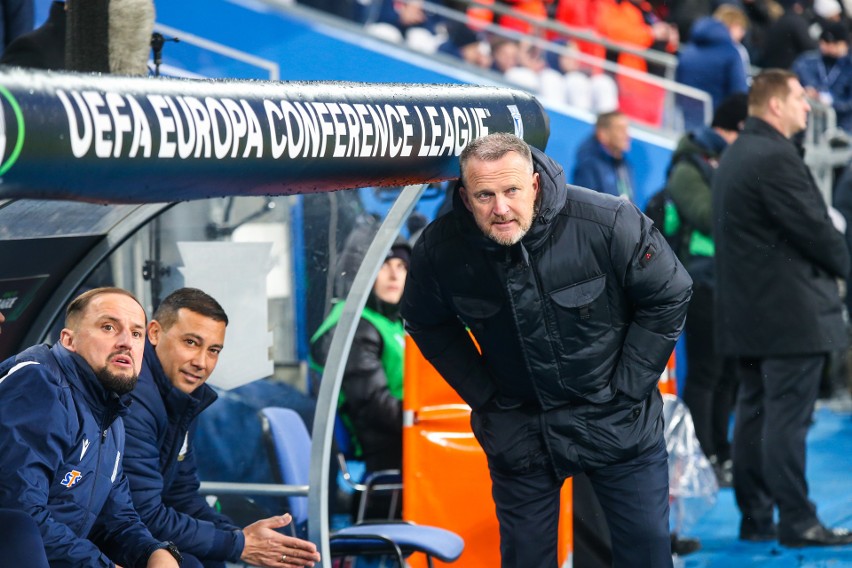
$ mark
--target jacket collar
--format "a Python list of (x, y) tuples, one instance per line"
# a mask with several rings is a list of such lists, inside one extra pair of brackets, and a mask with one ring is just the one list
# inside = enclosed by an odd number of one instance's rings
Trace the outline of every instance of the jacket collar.
[(472, 214), (463, 203), (459, 190), (462, 180), (456, 182), (453, 193), (453, 212), (459, 228), (466, 238), (487, 251), (496, 252), (519, 248), (522, 255), (526, 257), (527, 251), (535, 251), (545, 242), (552, 230), (552, 219), (564, 206), (567, 199), (567, 189), (563, 167), (535, 147), (531, 147), (535, 172), (539, 174), (540, 184), (538, 211), (530, 229), (519, 244), (508, 247), (495, 242), (483, 234), (477, 225)]
[(218, 396), (212, 388), (205, 383), (191, 394), (187, 394), (174, 387), (163, 369), (153, 345), (146, 339), (143, 372), (147, 369), (150, 373), (166, 408), (168, 416), (178, 416), (189, 413), (192, 417), (196, 416), (216, 400)]
[(72, 388), (82, 397), (91, 410), (98, 418), (101, 424), (110, 423), (117, 417), (126, 415), (131, 401), (129, 394), (119, 396), (116, 392), (107, 390), (96, 376), (89, 364), (79, 355), (69, 351), (58, 342), (51, 350), (53, 355)]

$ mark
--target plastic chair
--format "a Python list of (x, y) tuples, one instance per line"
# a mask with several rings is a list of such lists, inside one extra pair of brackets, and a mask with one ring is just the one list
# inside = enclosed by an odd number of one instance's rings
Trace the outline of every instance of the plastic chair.
[[(461, 554), (464, 548), (464, 542), (457, 534), (441, 528), (400, 522), (370, 522), (347, 527), (333, 533), (330, 538), (331, 557), (393, 556), (401, 568), (405, 566), (405, 558), (416, 551), (425, 554), (429, 567), (433, 567), (433, 557), (447, 563), (455, 561)], [(260, 411), (265, 436), (270, 446), (274, 471), (280, 475), (282, 483), (294, 485), (308, 485), (310, 478), (309, 472), (311, 441), (305, 424), (296, 412), (288, 408), (266, 407)], [(289, 496), (290, 511), (295, 523), (300, 526), (306, 524), (308, 519), (308, 500), (306, 496)]]

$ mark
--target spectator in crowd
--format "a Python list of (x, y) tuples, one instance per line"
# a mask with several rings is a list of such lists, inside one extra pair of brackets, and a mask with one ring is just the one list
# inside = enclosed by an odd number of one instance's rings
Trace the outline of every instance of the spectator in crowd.
[(844, 22), (845, 18), (843, 12), (843, 8), (841, 7), (840, 0), (814, 0), (813, 11), (816, 17), (816, 21), (815, 25), (819, 27), (820, 33), (827, 22)]
[(597, 115), (616, 110), (618, 106), (618, 88), (614, 80), (610, 75), (583, 63), (573, 53), (580, 54), (577, 42), (569, 41), (563, 45), (563, 51), (559, 53), (547, 52), (549, 66), (540, 72), (540, 93), (543, 98), (569, 104)]
[(763, 43), (763, 49), (756, 62), (760, 67), (771, 68), (789, 69), (796, 57), (803, 53), (817, 48), (816, 43), (809, 33), (809, 22), (805, 15), (806, 0), (786, 0), (783, 14), (771, 24), (767, 28)]
[[(596, 31), (603, 37), (616, 43), (623, 44), (637, 48), (675, 53), (680, 45), (676, 27), (658, 18), (648, 4), (642, 0), (620, 0), (609, 2), (600, 2), (596, 12)], [(619, 108), (632, 118), (653, 125), (661, 124), (665, 94), (665, 89), (627, 74), (618, 74), (616, 78), (619, 94)], [(649, 65), (644, 57), (630, 53), (607, 50), (607, 59), (638, 71), (662, 74), (662, 70), (659, 65)]]
[(461, 176), (454, 193), (452, 212), (433, 221), (417, 240), (401, 309), (407, 329), (429, 361), (472, 409), (471, 427), (487, 458), (500, 530), (502, 568), (556, 566), (560, 488), (567, 477), (586, 471), (604, 511), (613, 540), (613, 567), (672, 567), (668, 506), (668, 466), (662, 424), (662, 399), (656, 384), (683, 325), (692, 282), (662, 237), (631, 203), (582, 188), (567, 187), (562, 166), (510, 133), (495, 133), (471, 141), (460, 155)]
[(750, 61), (758, 61), (763, 51), (767, 30), (774, 21), (783, 14), (784, 10), (775, 0), (742, 0), (741, 6), (749, 20), (749, 28), (743, 43), (748, 51)]
[(476, 32), (462, 22), (450, 21), (447, 26), (447, 40), (438, 46), (437, 52), (454, 56), (459, 58), (471, 65), (485, 69), (491, 68), (492, 63), (490, 47), (488, 43), (480, 38)]
[(493, 63), (492, 66), (494, 71), (505, 75), (511, 69), (520, 66), (520, 46), (518, 41), (501, 36), (494, 36), (491, 40), (491, 51)]
[(631, 201), (634, 199), (634, 181), (632, 168), (626, 155), (630, 148), (629, 121), (624, 114), (617, 110), (601, 114), (597, 118), (594, 131), (578, 148), (572, 178), (573, 184), (627, 199)]
[(176, 542), (190, 566), (224, 567), (226, 562), (243, 562), (258, 566), (311, 566), (320, 559), (314, 544), (275, 531), (291, 522), (289, 515), (267, 518), (240, 529), (229, 518), (214, 511), (200, 493), (192, 433), (197, 416), (217, 399), (216, 393), (205, 383), (215, 369), (223, 345), (228, 317), (216, 300), (198, 289), (181, 287), (163, 300), (148, 326), (144, 360), (137, 388), (132, 392), (133, 410), (126, 419), (127, 441), (125, 464), (134, 504), (143, 520), (156, 537)]
[(808, 97), (834, 109), (837, 117), (837, 125), (848, 133), (852, 133), (852, 59), (849, 55), (849, 32), (842, 22), (825, 22), (820, 36), (817, 50), (806, 52), (797, 57), (792, 66), (792, 70), (798, 77)]
[[(849, 275), (850, 261), (843, 236), (832, 223), (826, 205), (791, 137), (805, 128), (810, 110), (804, 89), (791, 71), (770, 69), (754, 78), (749, 95), (749, 115), (742, 133), (724, 154), (712, 182), (717, 280), (715, 335), (719, 355), (735, 357), (739, 382), (733, 442), (734, 492), (742, 516), (739, 534), (742, 540), (759, 541), (779, 540), (783, 546), (828, 546), (852, 543), (852, 532), (824, 527), (817, 516), (815, 506), (809, 499), (805, 472), (806, 438), (827, 354), (846, 345), (847, 338), (837, 280)], [(778, 510), (778, 526), (773, 522), (775, 506)]]
[(73, 566), (146, 566), (150, 568), (178, 567), (179, 554), (173, 544), (155, 540), (134, 509), (123, 467), (125, 434), (122, 416), (126, 415), (130, 393), (136, 384), (142, 362), (146, 316), (143, 308), (129, 292), (115, 288), (97, 288), (81, 294), (69, 304), (59, 342), (51, 348), (45, 345), (34, 346), (0, 364), (0, 469), (5, 473), (0, 480), (0, 508), (20, 510), (32, 517), (40, 529), (47, 558), (52, 565)]
[(693, 295), (690, 302), (685, 331), (686, 341), (687, 374), (682, 396), (690, 411), (699, 443), (716, 471), (720, 487), (730, 487), (732, 479), (732, 462), (728, 431), (736, 388), (734, 370), (726, 359), (718, 355), (713, 336), (715, 277), (711, 183), (721, 155), (738, 136), (746, 119), (748, 110), (747, 93), (737, 93), (728, 98), (715, 110), (711, 126), (703, 126), (687, 134), (680, 140), (672, 158), (667, 187), (681, 222), (678, 251), (680, 259), (693, 279)]
[(529, 42), (525, 40), (518, 43), (518, 65), (508, 69), (503, 73), (506, 80), (520, 86), (532, 93), (537, 94), (541, 93), (541, 72), (547, 68), (547, 63), (541, 50)]
[(4, 0), (0, 4), (0, 49), (5, 49), (15, 39), (20, 36), (33, 30), (34, 22), (34, 0)]
[[(697, 20), (692, 29), (690, 42), (684, 45), (680, 53), (675, 78), (679, 82), (711, 94), (713, 110), (724, 100), (735, 93), (744, 93), (748, 91), (747, 75), (740, 52), (736, 46), (744, 35), (748, 25), (748, 20), (742, 11), (732, 6), (725, 6), (716, 12), (713, 17), (707, 17)], [(679, 107), (683, 113), (685, 130), (694, 130), (705, 125), (703, 102), (680, 94), (677, 99)]]
[(438, 17), (424, 9), (421, 2), (417, 0), (402, 2), (391, 0), (376, 0), (380, 3), (376, 21), (366, 21), (366, 29), (372, 34), (396, 43), (405, 43), (413, 49), (427, 53), (433, 53), (437, 48), (440, 42), (436, 39), (436, 26), (439, 21)]
[(51, 70), (65, 70), (66, 5), (64, 1), (55, 1), (51, 3), (48, 18), (41, 26), (30, 32), (22, 35), (8, 45), (0, 58), (0, 64)]
[(488, 6), (494, 4), (495, 0), (484, 0), (467, 8), (468, 21), (478, 29), (482, 24), (495, 23), (504, 28), (524, 34), (537, 35), (537, 29), (534, 23), (535, 20), (546, 20), (548, 16), (546, 4), (550, 0), (497, 0), (496, 4), (509, 9), (506, 13), (495, 14)]
[[(354, 335), (341, 386), (339, 411), (354, 450), (354, 457), (364, 461), (366, 473), (402, 469), (402, 416), (404, 333), (399, 307), (410, 259), (410, 245), (399, 237), (387, 254), (377, 276)], [(370, 222), (365, 222), (351, 234), (341, 259), (337, 297), (345, 299), (376, 226)], [(312, 370), (321, 375), (326, 362), (334, 332), (345, 303), (341, 301), (334, 305), (326, 319), (311, 338)], [(396, 499), (397, 508), (392, 511), (392, 495), (371, 495), (366, 512), (366, 518), (401, 518), (401, 499)], [(359, 505), (357, 501), (352, 504), (355, 511)]]

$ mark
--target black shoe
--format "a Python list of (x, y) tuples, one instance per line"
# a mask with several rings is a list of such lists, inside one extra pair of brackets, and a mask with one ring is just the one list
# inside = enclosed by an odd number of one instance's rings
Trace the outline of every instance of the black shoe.
[(681, 537), (672, 532), (671, 536), (672, 554), (683, 556), (693, 553), (701, 549), (701, 543), (698, 538)]
[(852, 532), (844, 528), (827, 528), (819, 522), (803, 532), (791, 535), (782, 535), (779, 541), (781, 545), (789, 547), (834, 546), (852, 544)]
[(778, 536), (777, 527), (774, 523), (767, 526), (762, 526), (758, 527), (751, 523), (742, 522), (740, 528), (739, 539), (751, 542), (767, 542), (776, 540)]

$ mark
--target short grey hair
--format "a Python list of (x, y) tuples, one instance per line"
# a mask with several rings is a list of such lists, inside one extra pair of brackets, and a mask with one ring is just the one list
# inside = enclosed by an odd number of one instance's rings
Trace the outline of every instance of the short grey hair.
[(489, 162), (498, 160), (510, 152), (515, 152), (523, 158), (528, 165), (530, 175), (534, 172), (532, 153), (528, 144), (522, 139), (511, 133), (497, 132), (475, 139), (464, 148), (460, 156), (460, 173), (462, 185), (464, 185), (464, 176), (468, 161), (472, 158)]

